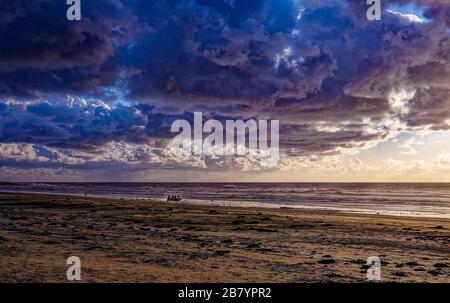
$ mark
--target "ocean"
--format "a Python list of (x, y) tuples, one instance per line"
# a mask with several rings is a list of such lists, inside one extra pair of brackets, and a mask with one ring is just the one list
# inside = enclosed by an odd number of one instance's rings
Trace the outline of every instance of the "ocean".
[(165, 201), (168, 195), (178, 195), (183, 199), (180, 203), (251, 207), (295, 208), (338, 211), (348, 213), (445, 218), (450, 219), (450, 183), (138, 183), (22, 183), (2, 182), (0, 186), (0, 192), (20, 192), (73, 195), (97, 197), (147, 199)]

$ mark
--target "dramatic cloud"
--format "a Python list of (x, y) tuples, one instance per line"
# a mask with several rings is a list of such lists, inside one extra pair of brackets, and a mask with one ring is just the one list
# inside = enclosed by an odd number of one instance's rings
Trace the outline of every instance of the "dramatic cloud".
[(20, 103), (0, 104), (0, 113), (3, 117), (0, 121), (0, 141), (10, 143), (16, 142), (35, 143), (55, 147), (69, 147), (77, 149), (91, 149), (112, 141), (123, 141), (135, 143), (146, 143), (145, 128), (148, 122), (147, 117), (135, 108), (120, 106), (113, 108), (101, 101), (89, 102), (82, 99), (70, 99), (66, 101), (41, 102), (28, 104)]
[[(0, 153), (4, 165), (12, 168), (20, 162), (66, 168), (108, 167), (108, 162), (120, 163), (122, 169), (173, 168), (206, 168), (216, 171), (231, 169), (248, 171), (262, 169), (252, 157), (213, 159), (176, 159), (167, 149), (171, 122), (178, 118), (192, 119), (192, 112), (197, 109), (218, 120), (247, 118), (280, 120), (280, 143), (284, 158), (280, 168), (293, 167), (290, 163), (317, 158), (351, 154), (374, 147), (405, 132), (450, 130), (450, 6), (448, 1), (424, 1), (402, 0), (383, 1), (382, 20), (373, 22), (367, 20), (365, 1), (337, 0), (222, 0), (215, 1), (197, 0), (131, 0), (83, 1), (81, 22), (70, 22), (65, 19), (66, 1), (34, 0), (0, 1)], [(406, 155), (415, 155), (414, 143), (403, 145), (400, 152)]]
[(31, 1), (17, 0), (12, 3), (5, 1), (0, 2), (0, 71), (0, 94), (18, 97), (36, 97), (49, 92), (79, 91), (88, 92), (96, 89), (100, 86), (105, 86), (114, 84), (125, 69), (119, 67), (114, 61), (114, 56), (119, 48), (126, 43), (130, 43), (135, 34), (145, 30), (145, 26), (136, 25), (136, 17), (119, 1), (112, 0), (102, 1), (86, 1), (83, 5), (83, 22), (67, 22), (66, 13), (67, 6), (64, 1), (36, 0)]

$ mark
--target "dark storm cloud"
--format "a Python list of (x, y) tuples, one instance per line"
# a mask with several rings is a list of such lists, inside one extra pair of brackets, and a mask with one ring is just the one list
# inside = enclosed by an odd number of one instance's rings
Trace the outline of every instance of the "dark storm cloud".
[[(223, 101), (240, 103), (257, 102), (272, 102), (279, 97), (304, 97), (308, 93), (318, 91), (324, 79), (332, 75), (335, 63), (329, 52), (295, 37), (291, 32), (297, 28), (297, 18), (301, 11), (299, 6), (290, 1), (235, 1), (231, 2), (211, 1), (180, 1), (176, 3), (161, 1), (157, 1), (147, 10), (154, 15), (156, 10), (163, 21), (151, 23), (154, 32), (135, 44), (130, 54), (130, 58), (137, 58), (133, 64), (144, 71), (130, 79), (130, 97), (141, 101), (158, 100), (178, 100), (184, 102), (219, 102)], [(142, 58), (137, 54), (147, 51), (153, 56)]]
[(59, 101), (24, 104), (8, 104), (0, 103), (0, 141), (6, 143), (20, 142), (25, 143), (35, 143), (48, 146), (81, 149), (91, 149), (112, 141), (122, 141), (134, 143), (144, 143), (149, 139), (144, 130), (148, 122), (147, 116), (133, 107), (119, 106), (112, 108), (101, 102), (86, 102), (82, 100), (73, 100), (68, 102)]
[(125, 43), (130, 42), (135, 33), (144, 30), (145, 26), (138, 26), (134, 17), (128, 9), (119, 1), (114, 0), (98, 1), (83, 1), (83, 22), (69, 22), (66, 18), (67, 1), (33, 0), (28, 1), (22, 0), (11, 1), (1, 0), (0, 5), (0, 70), (0, 94), (15, 97), (36, 97), (43, 93), (71, 91), (78, 90), (86, 93), (99, 86), (113, 85), (118, 78), (122, 69), (114, 63), (114, 56), (118, 48)]
[(415, 96), (411, 101), (411, 109), (407, 114), (405, 118), (411, 127), (419, 127), (425, 125), (430, 125), (433, 130), (450, 130), (450, 123), (448, 123), (450, 118), (449, 114), (450, 104), (450, 90), (438, 89), (432, 89), (424, 90), (422, 89), (417, 92)]
[[(446, 1), (415, 1), (409, 0), (383, 1), (382, 21), (367, 21), (365, 1), (335, 0), (225, 0), (83, 1), (83, 21), (70, 23), (65, 18), (65, 1), (0, 1), (0, 98), (9, 103), (0, 103), (1, 142), (18, 142), (84, 149), (90, 149), (112, 142), (142, 143), (153, 138), (164, 139), (170, 136), (170, 123), (177, 118), (192, 119), (192, 110), (200, 110), (220, 120), (228, 118), (270, 118), (281, 120), (281, 144), (289, 155), (334, 154), (345, 148), (361, 148), (368, 144), (385, 140), (402, 127), (417, 129), (428, 127), (436, 129), (448, 129), (450, 89), (450, 69), (449, 6)], [(68, 94), (107, 101), (124, 99), (132, 104), (128, 106), (111, 105), (109, 110), (102, 105), (76, 106), (47, 97)], [(402, 7), (412, 3), (417, 16), (409, 15)], [(31, 98), (41, 102), (27, 105), (20, 103)]]
[[(370, 22), (365, 18), (367, 6), (363, 3), (342, 0), (338, 1), (251, 1), (217, 2), (189, 1), (171, 2), (159, 1), (149, 7), (140, 17), (145, 20), (153, 20), (153, 15), (158, 14), (157, 23), (149, 21), (154, 31), (135, 44), (130, 54), (133, 66), (143, 70), (129, 80), (130, 98), (142, 102), (158, 102), (182, 104), (186, 107), (208, 106), (213, 110), (223, 102), (247, 107), (234, 111), (236, 115), (267, 115), (275, 118), (312, 123), (323, 120), (338, 124), (342, 122), (367, 118), (376, 122), (388, 114), (394, 114), (388, 103), (392, 93), (404, 89), (438, 89), (448, 89), (449, 77), (449, 43), (448, 16), (450, 9), (443, 1), (419, 2), (417, 8), (428, 19), (423, 22), (415, 22), (405, 13), (388, 11), (392, 4), (405, 5), (415, 1), (383, 1), (384, 12), (381, 22)], [(155, 56), (138, 56), (146, 50)], [(435, 121), (437, 125), (442, 125), (443, 121)], [(360, 136), (363, 142), (367, 136)]]
[[(29, 103), (17, 102), (0, 103), (0, 143), (28, 143), (60, 148), (70, 148), (80, 150), (91, 150), (111, 142), (124, 142), (134, 144), (145, 144), (156, 139), (162, 141), (166, 141), (174, 135), (170, 132), (171, 123), (178, 119), (185, 119), (193, 123), (193, 114), (186, 112), (175, 114), (162, 113), (152, 106), (145, 104), (138, 104), (130, 106), (125, 106), (120, 104), (110, 105), (100, 100), (69, 97), (65, 100), (58, 97), (52, 97), (43, 102), (33, 102)], [(216, 117), (224, 122), (227, 117)]]

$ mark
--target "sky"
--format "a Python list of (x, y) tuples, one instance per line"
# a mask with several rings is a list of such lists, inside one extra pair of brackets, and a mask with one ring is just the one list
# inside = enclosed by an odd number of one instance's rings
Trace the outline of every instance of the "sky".
[[(450, 2), (444, 1), (382, 0), (381, 21), (369, 21), (366, 17), (367, 6), (364, 1), (338, 0), (81, 0), (81, 21), (67, 21), (65, 0), (0, 0), (0, 181), (155, 181), (338, 182), (450, 182)], [(192, 120), (194, 111), (201, 111), (207, 119), (271, 119), (280, 121), (280, 160), (275, 167), (265, 168), (254, 155), (234, 156), (176, 156), (170, 148), (172, 122), (178, 119)]]

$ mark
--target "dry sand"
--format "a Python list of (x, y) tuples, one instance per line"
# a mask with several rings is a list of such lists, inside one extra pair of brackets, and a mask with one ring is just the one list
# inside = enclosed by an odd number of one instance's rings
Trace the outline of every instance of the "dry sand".
[(82, 264), (82, 281), (88, 282), (367, 282), (365, 262), (369, 256), (379, 256), (382, 261), (382, 282), (450, 282), (450, 221), (441, 219), (408, 218), (341, 214), (334, 212), (307, 211), (288, 209), (264, 209), (198, 206), (131, 200), (121, 200), (23, 194), (0, 194), (0, 282), (66, 282), (66, 258), (73, 255), (80, 257)]

